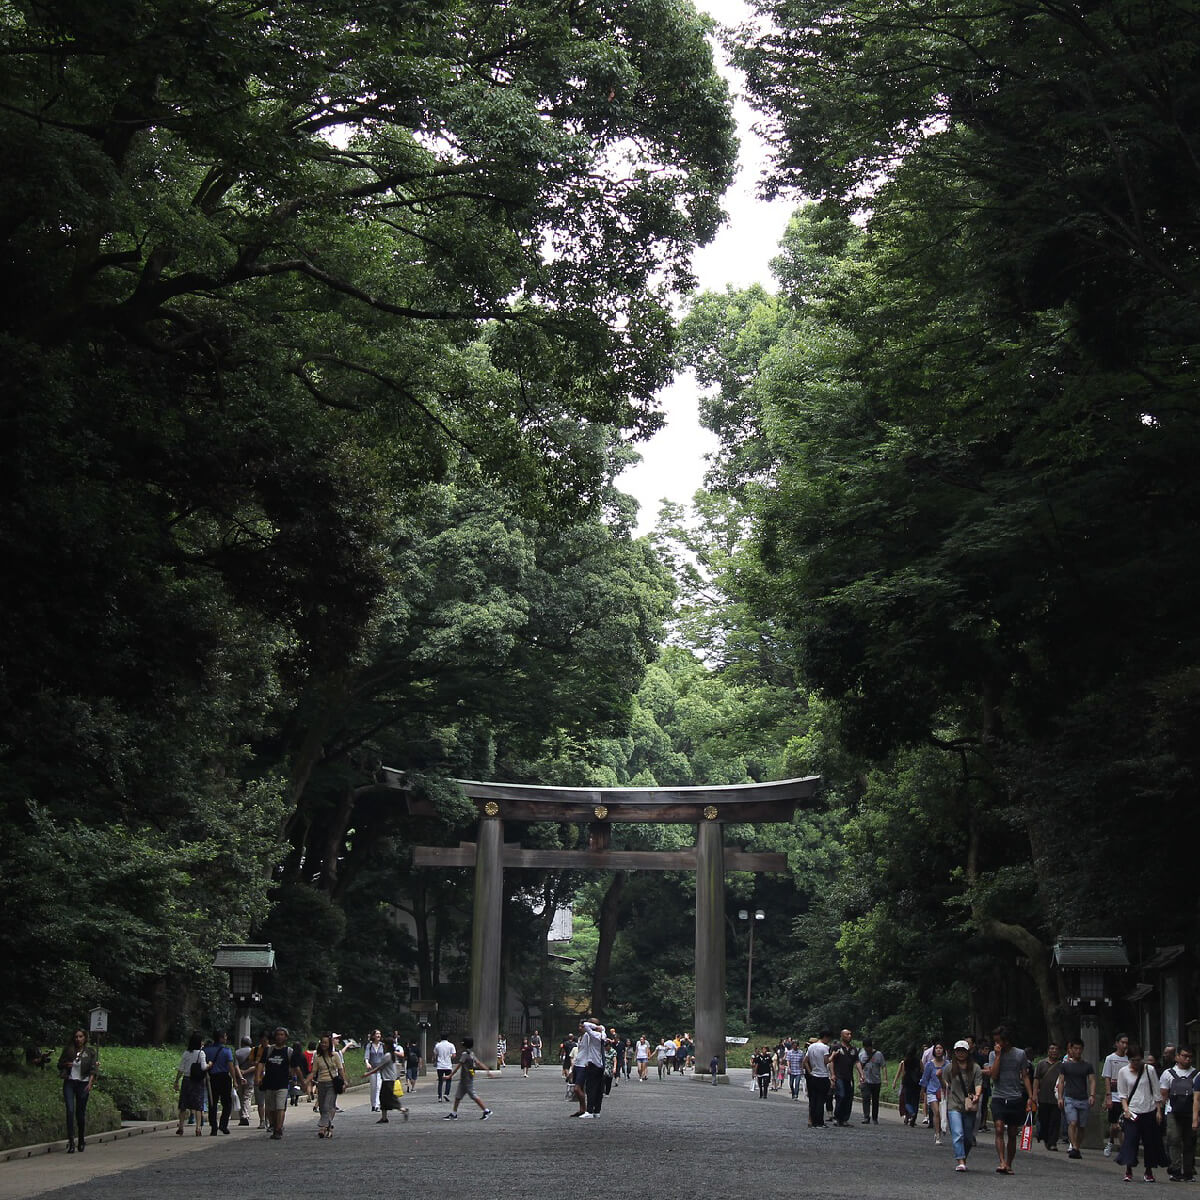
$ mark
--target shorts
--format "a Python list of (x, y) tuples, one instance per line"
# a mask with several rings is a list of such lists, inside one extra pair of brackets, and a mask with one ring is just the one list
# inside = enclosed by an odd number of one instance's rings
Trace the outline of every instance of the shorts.
[(1078, 1100), (1068, 1097), (1064, 1097), (1063, 1102), (1064, 1117), (1067, 1122), (1077, 1124), (1081, 1130), (1086, 1126), (1090, 1108), (1088, 1100)]
[(1001, 1098), (993, 1096), (990, 1103), (991, 1118), (993, 1122), (1009, 1126), (1023, 1124), (1027, 1110), (1026, 1100), (1019, 1098)]
[(476, 1094), (474, 1088), (474, 1076), (460, 1070), (456, 1092), (456, 1102), (466, 1097), (476, 1099)]
[(571, 1081), (575, 1086), (583, 1087), (586, 1067), (577, 1064), (572, 1067)]
[(268, 1111), (279, 1111), (284, 1110), (288, 1107), (289, 1088), (264, 1090), (260, 1093), (265, 1099), (265, 1106)]

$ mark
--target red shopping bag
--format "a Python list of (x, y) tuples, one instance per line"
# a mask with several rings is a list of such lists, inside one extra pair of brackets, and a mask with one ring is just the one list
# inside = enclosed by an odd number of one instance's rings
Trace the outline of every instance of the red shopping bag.
[(1020, 1149), (1024, 1151), (1028, 1151), (1032, 1150), (1033, 1140), (1033, 1113), (1028, 1113), (1021, 1133), (1020, 1142)]

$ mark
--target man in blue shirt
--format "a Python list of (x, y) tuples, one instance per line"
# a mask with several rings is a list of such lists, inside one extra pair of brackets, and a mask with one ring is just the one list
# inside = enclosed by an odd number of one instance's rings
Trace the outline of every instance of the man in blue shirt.
[[(210, 1067), (208, 1077), (210, 1089), (209, 1112), (210, 1136), (216, 1136), (218, 1132), (229, 1134), (229, 1120), (232, 1109), (233, 1078), (236, 1067), (233, 1053), (227, 1044), (227, 1032), (219, 1029), (213, 1036), (213, 1044), (205, 1051)], [(221, 1110), (218, 1122), (218, 1104)]]

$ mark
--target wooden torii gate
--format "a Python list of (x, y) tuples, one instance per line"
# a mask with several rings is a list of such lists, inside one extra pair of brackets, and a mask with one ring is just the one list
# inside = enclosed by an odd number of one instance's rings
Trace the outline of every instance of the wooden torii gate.
[[(797, 806), (813, 801), (820, 777), (807, 777), (768, 783), (676, 788), (572, 788), (457, 780), (460, 787), (479, 809), (478, 843), (462, 843), (457, 847), (416, 847), (414, 866), (475, 867), (470, 996), (470, 1020), (477, 1054), (494, 1067), (499, 1025), (503, 882), (504, 868), (611, 870), (694, 870), (696, 874), (695, 972), (695, 1074), (709, 1074), (709, 1060), (715, 1055), (725, 1070), (725, 871), (784, 872), (787, 868), (786, 855), (725, 850), (722, 826), (728, 823), (778, 823), (790, 821)], [(696, 845), (681, 851), (612, 851), (611, 828), (616, 822), (694, 824), (697, 828)], [(504, 819), (515, 821), (587, 823), (589, 830), (588, 850), (530, 850), (504, 843)], [(416, 815), (434, 815), (433, 805), (404, 789), (403, 773), (383, 769), (380, 782), (405, 790), (409, 811)]]

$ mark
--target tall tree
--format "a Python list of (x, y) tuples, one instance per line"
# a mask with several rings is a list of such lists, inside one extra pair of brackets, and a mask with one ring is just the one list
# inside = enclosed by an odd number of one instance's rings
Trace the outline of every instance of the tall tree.
[[(264, 909), (280, 823), (279, 779), (303, 776), (305, 755), (250, 756), (244, 747), (291, 747), (278, 731), (299, 699), (327, 691), (357, 662), (392, 580), (387, 539), (419, 490), (465, 459), (518, 494), (525, 511), (573, 518), (599, 507), (607, 442), (653, 429), (652, 395), (669, 370), (669, 288), (687, 284), (689, 251), (713, 234), (734, 151), (728, 101), (695, 10), (666, 0), (576, 6), (550, 1), (250, 6), (219, 0), (18, 3), (0, 9), (0, 127), (16, 168), (0, 183), (0, 333), (9, 373), (3, 406), (3, 614), (10, 648), (0, 686), (1, 799), (17, 846), (34, 835), (43, 812), (56, 830), (75, 817), (89, 830), (114, 822), (157, 851), (198, 852), (215, 830), (253, 851), (236, 903), (213, 898), (210, 940), (242, 936)], [(163, 910), (174, 922), (147, 987), (160, 1014), (197, 981), (186, 877), (164, 873)], [(45, 960), (85, 959), (101, 1000), (140, 990), (81, 921), (63, 921)], [(18, 971), (25, 1013), (41, 1009), (46, 987), (38, 973)]]

